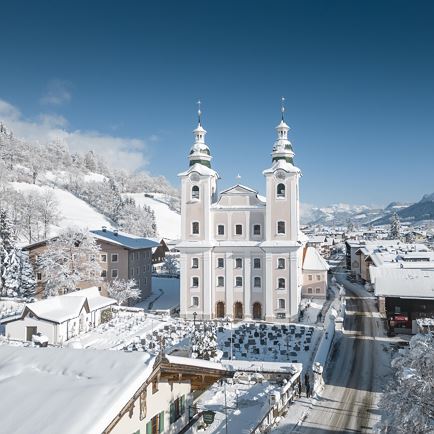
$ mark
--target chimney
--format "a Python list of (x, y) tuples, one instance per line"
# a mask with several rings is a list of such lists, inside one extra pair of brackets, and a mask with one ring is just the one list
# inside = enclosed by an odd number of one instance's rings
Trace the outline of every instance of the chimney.
[(102, 232), (106, 232), (107, 231), (107, 227), (106, 226), (102, 226)]
[(114, 236), (118, 236), (118, 230), (116, 229), (114, 230), (113, 231)]

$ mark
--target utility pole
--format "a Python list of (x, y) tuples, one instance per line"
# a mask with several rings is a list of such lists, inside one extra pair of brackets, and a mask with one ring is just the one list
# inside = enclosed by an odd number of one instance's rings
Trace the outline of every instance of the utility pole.
[(226, 386), (226, 379), (224, 379), (224, 394), (225, 400), (224, 400), (225, 418), (225, 434), (228, 434), (227, 414), (227, 403)]

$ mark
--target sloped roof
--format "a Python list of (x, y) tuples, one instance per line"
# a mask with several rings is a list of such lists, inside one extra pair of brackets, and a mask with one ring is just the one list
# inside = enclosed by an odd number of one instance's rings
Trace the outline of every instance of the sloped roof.
[(145, 238), (122, 232), (111, 231), (107, 229), (105, 230), (94, 230), (90, 231), (93, 236), (98, 239), (127, 248), (127, 249), (134, 250), (156, 247), (159, 243), (150, 239)]
[(196, 172), (201, 175), (210, 175), (215, 176), (219, 179), (219, 176), (217, 172), (212, 169), (205, 166), (205, 165), (198, 163), (196, 163), (193, 165), (186, 171), (179, 173), (178, 176), (186, 176), (193, 172)]
[(284, 160), (280, 159), (278, 160), (277, 160), (272, 164), (271, 168), (264, 170), (263, 172), (264, 176), (266, 174), (274, 173), (276, 170), (280, 169), (285, 171), (289, 173), (301, 173), (300, 169)]
[(325, 260), (314, 247), (307, 247), (305, 251), (303, 265), (303, 270), (322, 271), (329, 271), (329, 266)]
[(383, 267), (370, 267), (370, 271), (371, 279), (375, 289), (375, 295), (378, 296), (410, 298), (423, 298), (434, 299), (434, 271), (429, 270), (397, 268)]
[(222, 191), (221, 192), (220, 194), (243, 194), (248, 193), (257, 195), (255, 194), (259, 193), (255, 190), (249, 187), (239, 184), (233, 186)]
[(104, 297), (100, 295), (97, 287), (92, 287), (82, 290), (76, 291), (63, 295), (50, 297), (47, 299), (27, 304), (23, 312), (22, 317), (26, 316), (29, 311), (41, 319), (60, 324), (68, 320), (73, 319), (78, 317), (83, 308), (88, 312), (96, 310), (111, 305), (116, 304), (116, 300), (108, 297)]

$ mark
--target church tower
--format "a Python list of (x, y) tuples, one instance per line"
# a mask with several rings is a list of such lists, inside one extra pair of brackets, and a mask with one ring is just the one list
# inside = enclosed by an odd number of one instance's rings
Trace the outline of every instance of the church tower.
[(207, 319), (211, 317), (211, 251), (213, 235), (211, 224), (211, 206), (215, 199), (217, 186), (218, 174), (211, 167), (211, 161), (212, 157), (208, 146), (205, 142), (206, 131), (202, 126), (200, 102), (199, 101), (198, 118), (198, 124), (194, 132), (194, 142), (190, 150), (188, 158), (189, 162), (189, 169), (177, 175), (181, 178), (181, 237), (182, 243), (178, 246), (181, 253), (180, 273), (181, 277), (180, 287), (187, 289), (181, 292), (180, 309), (188, 317), (192, 317), (193, 312), (202, 312), (199, 319)]
[(299, 229), (299, 186), (300, 170), (293, 163), (294, 154), (291, 143), (288, 139), (289, 126), (285, 123), (284, 112), (284, 98), (282, 98), (281, 113), (281, 119), (276, 128), (277, 138), (272, 149), (272, 166), (263, 172), (266, 179), (266, 231), (263, 245), (266, 251), (267, 285), (266, 318), (271, 320), (275, 309), (285, 307), (285, 318), (294, 317), (297, 313), (300, 300), (299, 269), (300, 254)]

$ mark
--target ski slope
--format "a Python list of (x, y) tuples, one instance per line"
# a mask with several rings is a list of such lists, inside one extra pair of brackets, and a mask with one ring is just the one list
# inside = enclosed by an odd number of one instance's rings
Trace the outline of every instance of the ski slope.
[(88, 204), (71, 193), (65, 190), (55, 187), (42, 186), (25, 183), (11, 182), (10, 184), (12, 188), (23, 193), (30, 193), (37, 192), (40, 194), (50, 191), (58, 202), (58, 208), (61, 214), (58, 225), (52, 226), (50, 234), (55, 235), (65, 228), (72, 226), (77, 226), (90, 229), (99, 229), (103, 226), (112, 227), (111, 221), (101, 214)]
[(137, 205), (143, 206), (144, 205), (149, 206), (154, 211), (157, 225), (157, 230), (159, 237), (162, 237), (175, 240), (180, 239), (181, 231), (181, 215), (170, 209), (167, 204), (149, 197), (145, 197), (143, 193), (125, 193), (125, 195), (134, 199)]

